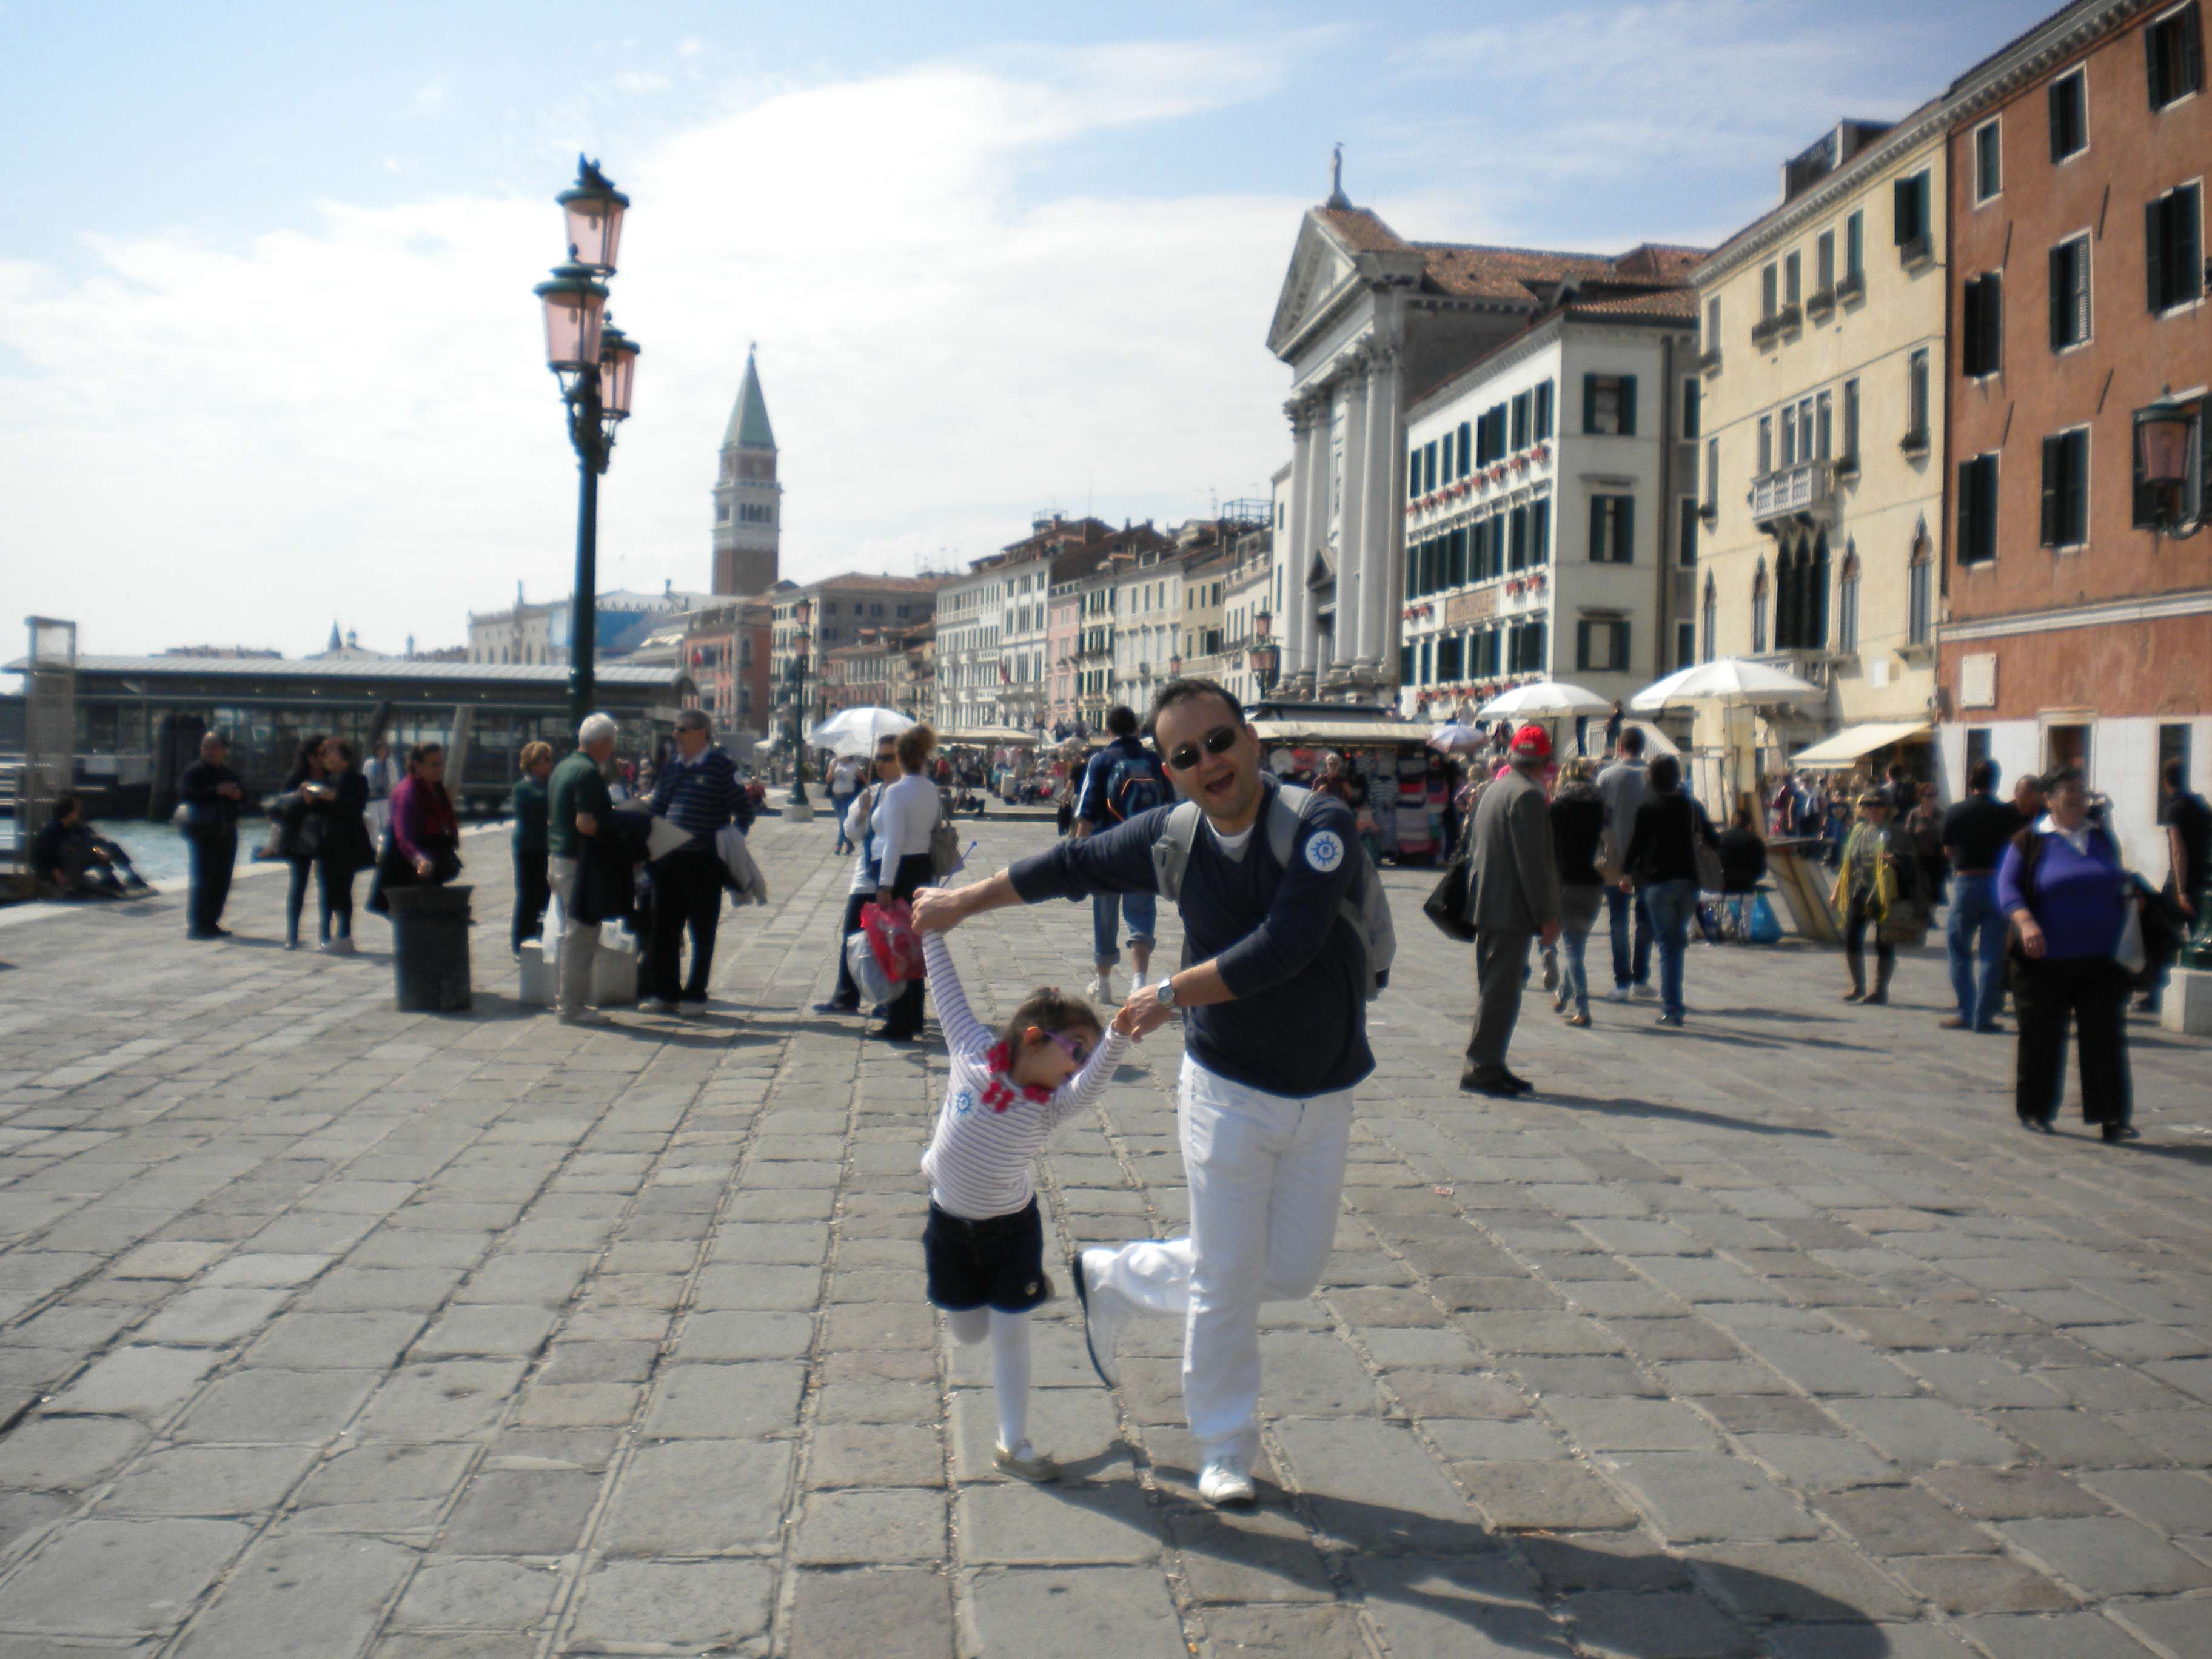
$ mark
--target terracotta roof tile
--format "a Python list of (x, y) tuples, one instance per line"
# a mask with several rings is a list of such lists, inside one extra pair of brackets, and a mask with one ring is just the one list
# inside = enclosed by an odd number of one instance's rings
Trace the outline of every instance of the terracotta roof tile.
[(1323, 219), (1358, 252), (1377, 252), (1401, 250), (1410, 246), (1375, 214), (1364, 208), (1335, 209), (1325, 207), (1316, 210)]

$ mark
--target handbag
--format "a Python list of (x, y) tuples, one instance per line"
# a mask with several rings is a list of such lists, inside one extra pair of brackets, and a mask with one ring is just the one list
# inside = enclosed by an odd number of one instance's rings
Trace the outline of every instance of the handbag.
[(1692, 805), (1694, 819), (1691, 833), (1698, 885), (1701, 891), (1719, 892), (1724, 890), (1725, 878), (1718, 849), (1712, 838), (1711, 825), (1701, 807), (1692, 801)]
[(1464, 843), (1453, 857), (1424, 903), (1424, 913), (1445, 936), (1461, 943), (1472, 942), (1478, 931), (1468, 916), (1471, 900), (1471, 852)]
[(1775, 912), (1765, 894), (1759, 890), (1753, 894), (1752, 911), (1748, 931), (1750, 942), (1758, 945), (1771, 945), (1780, 943), (1782, 930)]
[(928, 854), (933, 872), (939, 877), (948, 876), (957, 872), (963, 862), (957, 829), (944, 809), (941, 795), (939, 816), (930, 832)]
[(844, 949), (847, 966), (861, 995), (863, 1006), (888, 1004), (901, 994), (901, 983), (886, 971), (877, 956), (871, 935), (863, 929), (856, 929), (846, 938)]

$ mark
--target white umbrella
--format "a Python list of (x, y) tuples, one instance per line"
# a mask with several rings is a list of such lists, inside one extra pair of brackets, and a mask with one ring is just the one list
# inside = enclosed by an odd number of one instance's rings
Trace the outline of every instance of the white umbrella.
[(1780, 669), (1746, 659), (1727, 657), (1681, 670), (1648, 686), (1630, 699), (1630, 707), (1641, 711), (1656, 711), (1673, 705), (1698, 702), (1762, 706), (1823, 702), (1826, 696), (1825, 689)]
[(1434, 731), (1427, 740), (1428, 745), (1445, 753), (1468, 752), (1487, 745), (1490, 735), (1485, 731), (1461, 721), (1441, 726)]
[(845, 709), (817, 726), (808, 737), (809, 746), (830, 749), (842, 757), (871, 754), (882, 737), (900, 735), (915, 724), (911, 718), (892, 709), (874, 706), (863, 706)]
[(1585, 688), (1568, 683), (1542, 680), (1510, 689), (1477, 710), (1480, 718), (1491, 719), (1510, 717), (1558, 717), (1610, 714), (1613, 702)]

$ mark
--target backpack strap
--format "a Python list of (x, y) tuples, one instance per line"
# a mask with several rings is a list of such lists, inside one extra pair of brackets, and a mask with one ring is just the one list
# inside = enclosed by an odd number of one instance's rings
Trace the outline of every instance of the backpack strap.
[(1176, 902), (1200, 826), (1201, 810), (1195, 802), (1182, 801), (1170, 810), (1165, 827), (1151, 848), (1158, 893), (1171, 902)]

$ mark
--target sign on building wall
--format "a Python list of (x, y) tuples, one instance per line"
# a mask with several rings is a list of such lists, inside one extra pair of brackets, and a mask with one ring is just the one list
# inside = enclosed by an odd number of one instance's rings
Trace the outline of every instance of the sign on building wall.
[(1444, 609), (1444, 624), (1447, 628), (1462, 626), (1495, 616), (1498, 609), (1498, 589), (1494, 586), (1452, 596), (1447, 600)]
[(1961, 708), (1994, 708), (1996, 704), (1996, 655), (1993, 653), (1964, 655), (1960, 659), (1959, 699)]

